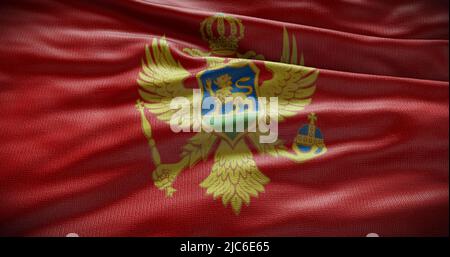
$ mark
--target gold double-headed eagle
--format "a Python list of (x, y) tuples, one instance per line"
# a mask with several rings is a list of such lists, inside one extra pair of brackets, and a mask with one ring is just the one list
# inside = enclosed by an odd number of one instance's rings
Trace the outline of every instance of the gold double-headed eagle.
[[(239, 214), (243, 203), (249, 205), (251, 197), (256, 197), (264, 191), (264, 187), (271, 180), (259, 170), (247, 143), (251, 143), (259, 153), (289, 159), (296, 162), (304, 162), (327, 152), (323, 140), (309, 141), (310, 150), (306, 152), (298, 151), (296, 139), (291, 147), (296, 151), (289, 150), (280, 139), (268, 144), (259, 142), (260, 132), (241, 132), (234, 140), (230, 140), (225, 134), (200, 132), (188, 140), (182, 151), (180, 161), (173, 163), (161, 163), (159, 151), (153, 138), (151, 126), (146, 117), (145, 109), (162, 121), (169, 122), (173, 114), (177, 111), (170, 108), (170, 103), (173, 98), (183, 96), (190, 100), (191, 106), (193, 91), (183, 86), (184, 82), (191, 74), (173, 57), (168, 43), (164, 37), (153, 39), (151, 46), (145, 46), (145, 57), (142, 61), (142, 69), (137, 80), (139, 87), (139, 93), (142, 99), (137, 101), (136, 106), (140, 113), (143, 131), (149, 145), (153, 161), (156, 167), (152, 174), (155, 186), (171, 197), (176, 190), (172, 186), (176, 178), (183, 169), (193, 166), (201, 160), (205, 161), (214, 150), (214, 161), (211, 174), (199, 185), (215, 198), (220, 198), (226, 207), (230, 202), (234, 213)], [(263, 61), (266, 69), (272, 73), (272, 78), (263, 82), (258, 88), (258, 97), (278, 97), (278, 122), (296, 115), (307, 105), (311, 103), (311, 99), (316, 87), (316, 82), (319, 72), (315, 69), (303, 66), (303, 55), (298, 59), (296, 39), (293, 35), (291, 45), (287, 30), (283, 27), (283, 47), (280, 62)], [(210, 51), (186, 48), (182, 50), (190, 56), (204, 58), (206, 71), (232, 65), (241, 65), (252, 64), (252, 59), (264, 60), (263, 56), (252, 51), (238, 53), (238, 44), (245, 34), (243, 23), (236, 17), (219, 13), (204, 20), (200, 27), (202, 37), (209, 45)], [(226, 87), (227, 77), (219, 77), (215, 83), (225, 83), (222, 88)]]

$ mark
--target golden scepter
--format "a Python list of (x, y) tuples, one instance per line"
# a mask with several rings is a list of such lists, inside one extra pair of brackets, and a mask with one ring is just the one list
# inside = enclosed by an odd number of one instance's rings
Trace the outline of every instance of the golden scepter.
[(178, 174), (182, 170), (179, 168), (172, 168), (171, 169), (172, 165), (165, 165), (161, 164), (160, 154), (156, 146), (155, 140), (152, 137), (152, 131), (151, 126), (147, 119), (146, 119), (144, 110), (145, 108), (144, 104), (141, 100), (137, 100), (136, 105), (136, 109), (140, 112), (141, 118), (141, 123), (143, 131), (148, 143), (151, 153), (152, 158), (156, 168), (152, 175), (154, 181), (156, 186), (160, 189), (165, 191), (167, 196), (172, 196), (176, 189), (172, 188), (172, 183), (174, 179)]

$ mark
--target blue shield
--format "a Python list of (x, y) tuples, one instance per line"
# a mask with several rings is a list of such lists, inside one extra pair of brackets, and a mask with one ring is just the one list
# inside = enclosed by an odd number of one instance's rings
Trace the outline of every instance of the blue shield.
[[(246, 130), (251, 124), (248, 124), (248, 113), (254, 112), (255, 116), (258, 109), (258, 102), (257, 100), (258, 94), (257, 90), (259, 71), (257, 67), (252, 63), (238, 63), (230, 64), (214, 69), (206, 70), (198, 74), (197, 77), (202, 93), (202, 112), (202, 116), (209, 115), (220, 118), (215, 121), (220, 120), (223, 133), (218, 133), (222, 136), (232, 141), (236, 139), (241, 133), (236, 131), (236, 122), (244, 122)], [(206, 97), (214, 97), (220, 101), (220, 105), (207, 106), (203, 106), (203, 103)], [(225, 132), (226, 123), (233, 122), (233, 132)], [(232, 121), (223, 117), (233, 115)], [(240, 102), (239, 100), (245, 100), (245, 103)], [(229, 100), (234, 98), (234, 102)], [(207, 125), (215, 125), (212, 123)]]

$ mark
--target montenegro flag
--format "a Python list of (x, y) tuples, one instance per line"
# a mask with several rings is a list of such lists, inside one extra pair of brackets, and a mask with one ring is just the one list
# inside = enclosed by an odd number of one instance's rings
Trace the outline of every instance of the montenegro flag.
[(448, 1), (442, 1), (215, 1), (122, 1), (94, 0), (90, 1), (21, 0), (0, 2), (0, 236), (367, 236), (448, 236), (449, 196), (449, 81)]

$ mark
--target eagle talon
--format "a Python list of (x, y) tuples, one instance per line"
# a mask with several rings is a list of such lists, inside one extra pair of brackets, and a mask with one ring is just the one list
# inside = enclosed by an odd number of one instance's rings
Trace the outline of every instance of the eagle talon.
[(138, 99), (136, 102), (135, 106), (137, 110), (142, 111), (144, 109), (144, 105), (142, 101)]
[(157, 167), (153, 172), (152, 175), (154, 182), (155, 186), (161, 190), (165, 191), (167, 197), (172, 197), (174, 192), (177, 190), (175, 189), (174, 189), (172, 185), (184, 166), (186, 165), (185, 160), (182, 160), (182, 161), (178, 163), (168, 164), (162, 164)]
[(173, 197), (174, 192), (178, 191), (177, 190), (171, 186), (170, 186), (166, 188), (165, 189), (166, 197), (170, 198)]

